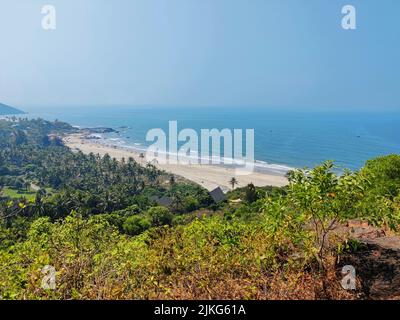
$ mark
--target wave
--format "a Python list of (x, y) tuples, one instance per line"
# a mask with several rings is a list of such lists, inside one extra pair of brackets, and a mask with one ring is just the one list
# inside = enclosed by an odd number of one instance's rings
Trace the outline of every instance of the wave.
[[(285, 175), (287, 172), (296, 169), (287, 165), (267, 162), (262, 160), (246, 161), (246, 159), (239, 159), (227, 157), (213, 156), (207, 157), (203, 157), (195, 150), (190, 150), (189, 154), (176, 153), (172, 152), (165, 152), (159, 151), (158, 154), (163, 155), (167, 158), (173, 157), (178, 159), (182, 162), (186, 162), (194, 164), (197, 163), (219, 165), (229, 167), (243, 167), (247, 165), (253, 165), (256, 172), (280, 175), (280, 176)], [(109, 147), (117, 147), (124, 150), (140, 152), (143, 153), (147, 151), (147, 146), (137, 142), (134, 143), (128, 142), (121, 138), (117, 138), (105, 137), (101, 134), (97, 134), (98, 139), (96, 142)]]
[(263, 161), (259, 160), (255, 160), (255, 166), (261, 170), (274, 171), (278, 173), (286, 174), (288, 172), (296, 169), (296, 168), (288, 166), (289, 165), (278, 164), (270, 163)]

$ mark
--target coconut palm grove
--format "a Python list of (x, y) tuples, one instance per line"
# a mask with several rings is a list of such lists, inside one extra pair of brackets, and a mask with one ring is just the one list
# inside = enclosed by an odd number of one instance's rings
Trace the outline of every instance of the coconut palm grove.
[[(395, 275), (385, 274), (392, 289), (382, 292), (370, 288), (383, 268), (372, 264), (365, 276), (358, 276), (356, 290), (344, 290), (342, 268), (350, 260), (356, 269), (368, 266), (372, 242), (377, 239), (397, 239), (400, 220), (400, 155), (388, 155), (367, 161), (362, 169), (355, 171), (338, 171), (334, 162), (329, 161), (312, 168), (297, 169), (287, 173), (288, 184), (283, 187), (240, 185), (240, 177), (231, 177), (232, 188), (223, 200), (215, 201), (206, 189), (181, 177), (159, 170), (153, 164), (140, 165), (132, 158), (117, 160), (107, 155), (87, 154), (65, 147), (62, 137), (80, 130), (64, 122), (11, 117), (0, 121), (0, 295), (3, 299), (367, 299), (384, 294), (387, 299), (397, 296)], [(43, 285), (44, 266), (51, 266), (55, 272), (55, 285), (50, 289)], [(380, 263), (396, 267), (396, 262), (382, 259)], [(171, 200), (160, 204), (162, 198)]]

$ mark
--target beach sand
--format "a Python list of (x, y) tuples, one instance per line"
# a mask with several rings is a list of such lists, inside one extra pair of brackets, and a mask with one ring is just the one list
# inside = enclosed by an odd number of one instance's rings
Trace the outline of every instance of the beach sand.
[[(178, 164), (154, 164), (160, 169), (173, 174), (183, 177), (200, 185), (209, 190), (211, 190), (219, 186), (225, 191), (232, 189), (228, 181), (234, 176), (239, 182), (238, 187), (243, 187), (252, 182), (256, 186), (285, 186), (288, 182), (284, 176), (255, 172), (245, 175), (237, 175), (235, 168), (229, 168), (218, 165), (208, 165), (192, 164), (188, 165)], [(147, 163), (146, 159), (140, 157), (140, 152), (117, 147), (104, 145), (97, 142), (93, 139), (87, 139), (83, 134), (72, 134), (66, 136), (63, 140), (65, 144), (73, 151), (79, 150), (86, 154), (92, 153), (102, 155), (109, 154), (110, 156), (119, 160), (123, 158), (127, 159), (131, 156), (134, 160), (143, 165)]]

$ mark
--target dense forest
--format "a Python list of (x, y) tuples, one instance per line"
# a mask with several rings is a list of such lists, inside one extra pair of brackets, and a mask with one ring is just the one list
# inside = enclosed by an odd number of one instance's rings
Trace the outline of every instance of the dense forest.
[[(248, 186), (229, 191), (227, 201), (215, 203), (207, 191), (201, 187), (162, 171), (150, 164), (143, 167), (130, 158), (119, 161), (110, 157), (72, 151), (63, 145), (61, 136), (79, 130), (65, 123), (11, 118), (0, 122), (0, 295), (2, 299), (315, 299), (319, 298), (340, 299), (366, 298), (359, 292), (349, 292), (340, 287), (336, 266), (342, 254), (360, 249), (360, 244), (346, 233), (339, 232), (348, 221), (361, 220), (392, 234), (397, 234), (400, 221), (400, 155), (390, 155), (368, 161), (360, 171), (345, 171), (338, 174), (333, 162), (328, 161), (312, 169), (298, 169), (288, 173), (289, 184), (284, 188)], [(56, 271), (56, 288), (48, 289), (42, 287), (44, 266), (52, 266)], [(161, 207), (156, 200), (163, 197), (171, 198), (171, 205)]]

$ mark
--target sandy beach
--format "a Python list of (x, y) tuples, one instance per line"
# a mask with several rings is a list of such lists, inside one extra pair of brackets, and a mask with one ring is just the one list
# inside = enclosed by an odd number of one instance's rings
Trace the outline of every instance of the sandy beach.
[[(176, 165), (170, 164), (154, 164), (160, 169), (173, 174), (183, 177), (200, 185), (210, 191), (219, 185), (225, 191), (230, 190), (231, 187), (228, 181), (234, 176), (239, 182), (238, 187), (243, 187), (252, 182), (256, 186), (283, 186), (287, 184), (287, 179), (283, 176), (256, 172), (246, 175), (236, 175), (235, 168), (229, 168), (218, 165), (204, 165), (196, 164), (186, 165), (180, 164)], [(140, 157), (140, 152), (101, 144), (94, 139), (88, 139), (82, 134), (71, 134), (63, 138), (64, 143), (73, 151), (79, 150), (86, 154), (92, 153), (102, 155), (109, 154), (110, 156), (119, 160), (123, 158), (127, 159), (131, 156), (134, 160), (143, 165), (147, 163), (146, 159)]]

